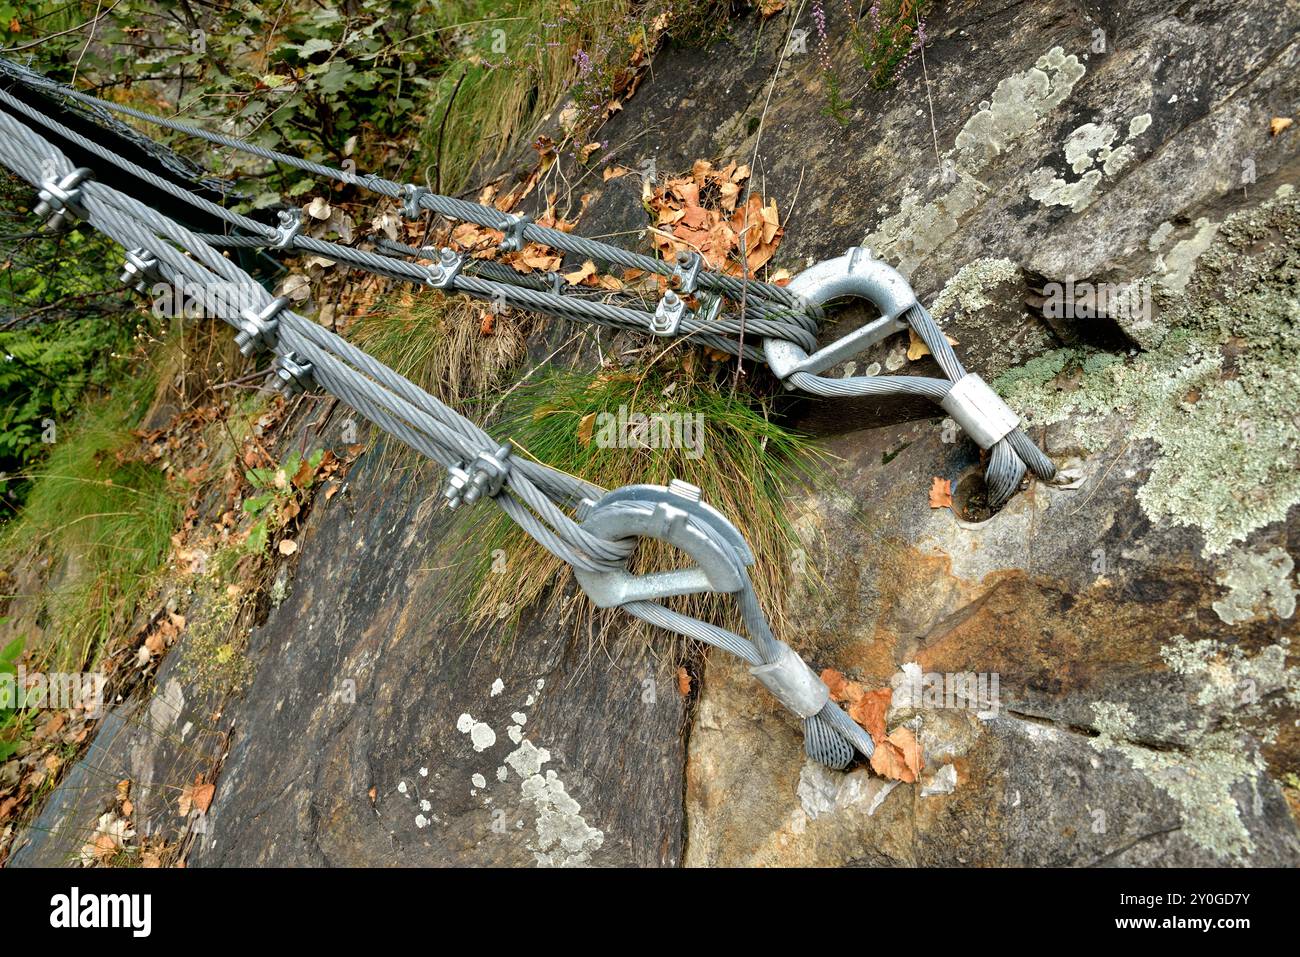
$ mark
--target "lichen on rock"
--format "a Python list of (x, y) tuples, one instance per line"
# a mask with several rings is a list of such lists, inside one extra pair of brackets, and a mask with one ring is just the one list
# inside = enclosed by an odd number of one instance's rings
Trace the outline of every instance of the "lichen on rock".
[(1300, 310), (1294, 283), (1300, 264), (1300, 201), (1290, 191), (1226, 219), (1199, 257), (1182, 293), (1160, 286), (1154, 296), (1158, 311), (1143, 336), (1149, 349), (1128, 358), (1090, 348), (1056, 350), (1000, 377), (994, 385), (1032, 426), (1066, 422), (1084, 446), (1099, 448), (1106, 433), (1098, 428), (1102, 420), (1117, 413), (1127, 421), (1130, 438), (1154, 440), (1159, 452), (1138, 498), (1150, 518), (1201, 529), (1208, 554), (1220, 553), (1258, 528), (1284, 519), (1289, 508), (1300, 500)]

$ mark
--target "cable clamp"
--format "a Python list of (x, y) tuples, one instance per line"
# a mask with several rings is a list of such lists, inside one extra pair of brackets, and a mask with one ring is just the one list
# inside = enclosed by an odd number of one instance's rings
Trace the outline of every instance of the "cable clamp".
[(526, 241), (524, 233), (527, 226), (533, 222), (532, 217), (526, 214), (506, 214), (506, 219), (499, 228), (505, 235), (497, 247), (504, 252), (515, 252), (523, 250)]
[(787, 708), (801, 718), (809, 718), (819, 713), (830, 699), (829, 688), (797, 653), (783, 642), (777, 642), (780, 648), (777, 659), (771, 663), (751, 667), (748, 671)]
[(405, 184), (402, 189), (403, 199), (402, 211), (404, 216), (409, 219), (419, 218), (422, 214), (421, 200), (424, 195), (432, 195), (432, 190), (427, 187), (414, 184)]
[(455, 509), (463, 503), (472, 505), (484, 496), (494, 497), (500, 494), (510, 470), (509, 459), (512, 447), (507, 443), (500, 446), (492, 453), (482, 452), (470, 463), (451, 467), (448, 471), (448, 479), (444, 488), (444, 496), (449, 508)]
[(279, 224), (276, 228), (274, 237), (269, 244), (269, 248), (276, 249), (285, 249), (291, 247), (295, 238), (303, 231), (303, 226), (301, 210), (295, 209), (290, 210), (286, 209), (278, 212)]
[(132, 286), (137, 293), (144, 293), (150, 281), (158, 282), (161, 278), (157, 258), (144, 248), (138, 247), (127, 251), (120, 279), (122, 283)]
[(241, 310), (235, 341), (241, 353), (248, 358), (259, 350), (273, 348), (278, 327), (278, 314), (289, 305), (290, 299), (282, 296), (274, 299), (259, 311), (250, 307)]
[(81, 166), (57, 180), (50, 178), (44, 180), (38, 191), (38, 202), (33, 211), (37, 217), (47, 217), (45, 228), (51, 232), (60, 230), (72, 217), (86, 219), (86, 213), (82, 205), (81, 183), (94, 179), (93, 171)]
[(287, 398), (292, 398), (314, 386), (313, 367), (309, 361), (300, 361), (296, 352), (291, 351), (277, 357), (274, 364), (277, 389)]
[(669, 281), (671, 286), (683, 295), (691, 295), (696, 291), (699, 275), (703, 265), (703, 258), (697, 251), (683, 250), (677, 253), (675, 266)]
[(426, 284), (431, 287), (445, 290), (454, 288), (455, 281), (464, 266), (465, 258), (448, 247), (443, 247), (439, 253), (439, 261), (427, 267)]
[(940, 404), (955, 422), (982, 448), (989, 449), (1018, 426), (1021, 420), (978, 374), (968, 373), (953, 385)]
[(686, 310), (685, 300), (670, 288), (665, 294), (658, 304), (654, 316), (649, 325), (649, 331), (656, 336), (669, 337), (676, 335)]

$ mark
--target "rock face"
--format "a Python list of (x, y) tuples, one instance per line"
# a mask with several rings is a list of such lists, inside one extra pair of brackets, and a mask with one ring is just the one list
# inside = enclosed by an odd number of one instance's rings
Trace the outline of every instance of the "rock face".
[[(796, 269), (860, 243), (901, 268), (942, 319), (969, 368), (997, 383), (1063, 471), (1054, 485), (1033, 484), (992, 517), (979, 508), (979, 451), (927, 405), (796, 402), (794, 424), (823, 436), (840, 461), (791, 506), (811, 572), (797, 581), (788, 640), (817, 668), (833, 667), (870, 688), (894, 688), (888, 725), (916, 731), (926, 764), (916, 783), (888, 782), (862, 767), (840, 774), (805, 763), (797, 724), (727, 655), (706, 656), (695, 697), (682, 699), (652, 652), (593, 648), (561, 610), (534, 614), (513, 642), (457, 625), (456, 554), (422, 490), (383, 475), (374, 458), (353, 479), (354, 492), (311, 517), (289, 595), (252, 638), (257, 679), (224, 717), (234, 730), (194, 864), (433, 864), (1294, 865), (1300, 862), (1300, 677), (1292, 647), (1300, 531), (1300, 401), (1296, 129), (1269, 132), (1300, 95), (1296, 9), (1257, 2), (944, 4), (926, 26), (933, 42), (890, 91), (856, 91), (847, 126), (822, 115), (822, 74), (814, 52), (784, 57), (786, 21), (743, 21), (707, 52), (672, 48), (602, 134), (625, 165), (675, 172), (700, 157), (748, 160), (789, 218), (777, 264)], [(645, 227), (634, 176), (599, 184), (580, 230), (605, 236)], [(889, 340), (853, 361), (926, 374), (929, 361), (899, 362), (904, 343)], [(954, 508), (930, 508), (927, 493), (935, 476), (953, 483)], [(826, 342), (866, 316), (848, 311), (822, 333)], [(952, 692), (968, 680), (979, 690), (977, 703)], [(846, 41), (829, 52), (841, 63), (853, 55)]]

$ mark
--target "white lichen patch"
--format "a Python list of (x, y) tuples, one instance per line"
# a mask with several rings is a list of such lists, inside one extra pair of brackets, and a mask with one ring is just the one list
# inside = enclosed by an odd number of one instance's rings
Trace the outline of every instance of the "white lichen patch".
[(1113, 438), (1112, 421), (1122, 421), (1129, 440), (1150, 439), (1159, 447), (1148, 478), (1137, 497), (1152, 521), (1196, 527), (1204, 534), (1206, 554), (1220, 554), (1258, 528), (1284, 520), (1290, 507), (1300, 501), (1300, 306), (1293, 279), (1300, 267), (1300, 203), (1293, 194), (1284, 194), (1222, 222), (1198, 226), (1195, 256), (1186, 248), (1171, 260), (1195, 264), (1184, 280), (1154, 289), (1155, 310), (1148, 321), (1126, 327), (1147, 350), (1131, 357), (1090, 349), (1056, 349), (998, 377), (993, 385), (1033, 427), (1068, 422), (1068, 430), (1082, 446), (1098, 452)]
[(474, 773), (471, 777), (471, 782), (474, 788), (481, 789), (486, 787), (487, 782), (483, 774), (479, 773)]
[(476, 752), (481, 752), (493, 746), (496, 742), (496, 735), (492, 728), (483, 722), (477, 721), (470, 715), (466, 713), (459, 716), (457, 723), (457, 729), (470, 737), (472, 746)]
[(548, 867), (588, 866), (591, 862), (591, 855), (603, 845), (604, 837), (602, 832), (590, 826), (582, 816), (580, 804), (567, 793), (563, 783), (554, 771), (547, 771), (544, 776), (539, 773), (528, 778), (521, 784), (521, 792), (524, 798), (534, 804), (538, 815), (535, 823), (536, 835), (534, 855), (539, 866)]
[(1115, 750), (1128, 759), (1134, 768), (1173, 800), (1180, 814), (1183, 832), (1193, 843), (1224, 859), (1243, 861), (1256, 847), (1231, 790), (1239, 784), (1249, 784), (1256, 794), (1259, 776), (1267, 769), (1250, 728), (1264, 726), (1260, 740), (1266, 744), (1276, 739), (1277, 728), (1267, 723), (1271, 706), (1285, 702), (1292, 706), (1300, 701), (1300, 669), (1285, 667), (1287, 641), (1268, 647), (1255, 656), (1246, 656), (1239, 648), (1212, 640), (1191, 642), (1179, 635), (1160, 651), (1170, 670), (1184, 677), (1195, 690), (1198, 708), (1190, 722), (1174, 722), (1159, 730), (1160, 738), (1187, 742), (1180, 750), (1156, 750), (1134, 742), (1139, 717), (1126, 705), (1099, 701), (1092, 706), (1098, 735), (1091, 743), (1099, 751)]
[(493, 683), (490, 688), (490, 695), (494, 697), (502, 693), (504, 689), (504, 682), (499, 676)]
[(958, 313), (972, 314), (987, 308), (993, 304), (987, 293), (999, 285), (1020, 279), (1020, 267), (1010, 259), (984, 258), (968, 263), (949, 279), (932, 304), (931, 313), (939, 321)]
[[(555, 771), (541, 768), (552, 758), (549, 751), (525, 741), (506, 758), (506, 763), (521, 779), (521, 796), (536, 808), (535, 840), (531, 847), (538, 865), (547, 867), (584, 866), (591, 864), (591, 855), (603, 845), (604, 834), (589, 825), (581, 814), (581, 806), (568, 792)], [(504, 765), (498, 771), (498, 779), (503, 781), (507, 778)]]
[(1129, 123), (1127, 137), (1123, 143), (1115, 145), (1119, 130), (1109, 122), (1083, 124), (1068, 135), (1063, 144), (1065, 162), (1078, 179), (1071, 182), (1057, 176), (1050, 167), (1042, 167), (1031, 173), (1029, 195), (1044, 205), (1066, 205), (1077, 213), (1091, 204), (1105, 177), (1114, 177), (1136, 159), (1136, 149), (1131, 141), (1151, 127), (1151, 115), (1147, 113), (1132, 118)]
[(916, 190), (905, 188), (897, 213), (883, 219), (862, 243), (878, 255), (894, 262), (905, 276), (957, 230), (961, 219), (984, 200), (988, 193), (979, 176), (993, 159), (1009, 150), (1041, 124), (1044, 118), (1067, 98), (1087, 69), (1076, 57), (1057, 46), (1038, 59), (1034, 67), (1001, 80), (992, 95), (964, 125), (940, 166), (951, 172), (947, 187), (932, 202), (924, 203)]
[(1275, 616), (1280, 619), (1288, 619), (1295, 613), (1297, 589), (1293, 580), (1294, 562), (1291, 556), (1281, 548), (1273, 547), (1261, 553), (1239, 551), (1232, 553), (1217, 579), (1228, 591), (1227, 596), (1211, 605), (1222, 621), (1231, 625), (1268, 616)]

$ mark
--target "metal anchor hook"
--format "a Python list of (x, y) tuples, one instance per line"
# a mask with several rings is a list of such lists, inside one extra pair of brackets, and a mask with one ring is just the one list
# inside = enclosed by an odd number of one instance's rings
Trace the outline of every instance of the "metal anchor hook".
[(771, 369), (782, 381), (795, 372), (819, 373), (845, 360), (894, 333), (908, 328), (902, 316), (917, 303), (915, 294), (907, 281), (892, 266), (872, 257), (867, 249), (855, 246), (839, 257), (815, 264), (795, 277), (786, 288), (799, 299), (804, 308), (817, 307), (835, 298), (852, 297), (867, 299), (880, 310), (881, 316), (810, 355), (801, 347), (788, 341), (769, 338), (763, 341), (764, 354)]
[(742, 569), (755, 560), (741, 533), (718, 511), (700, 500), (700, 488), (675, 479), (668, 487), (648, 484), (626, 486), (612, 491), (587, 508), (581, 526), (590, 533), (609, 540), (648, 536), (668, 543), (687, 553), (697, 563), (691, 568), (634, 575), (626, 570), (606, 571), (575, 570), (576, 578), (594, 604), (604, 609), (632, 602), (705, 592), (732, 593), (742, 590), (749, 582)]

